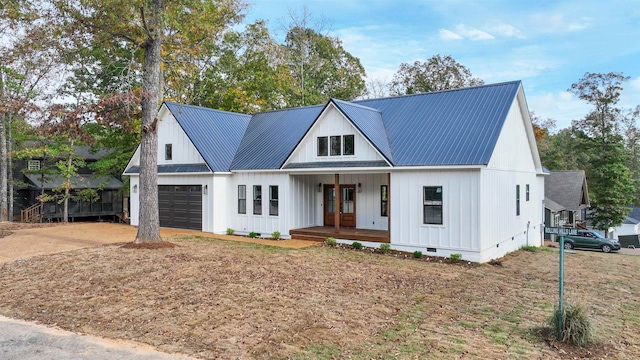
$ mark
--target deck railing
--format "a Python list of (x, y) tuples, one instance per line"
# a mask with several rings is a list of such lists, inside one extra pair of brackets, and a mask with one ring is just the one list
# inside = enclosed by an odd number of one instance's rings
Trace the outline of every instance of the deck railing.
[(21, 222), (35, 222), (39, 221), (42, 215), (42, 205), (41, 203), (37, 203), (24, 210), (21, 210)]

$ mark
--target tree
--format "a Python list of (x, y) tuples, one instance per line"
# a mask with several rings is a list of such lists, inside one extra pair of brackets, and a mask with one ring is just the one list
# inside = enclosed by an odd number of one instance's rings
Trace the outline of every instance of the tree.
[[(152, 0), (52, 0), (53, 10), (50, 17), (64, 33), (71, 65), (83, 66), (81, 60), (91, 57), (78, 57), (88, 45), (94, 49), (102, 48), (112, 50), (127, 49), (131, 66), (141, 78), (142, 90), (138, 99), (134, 96), (117, 96), (125, 105), (107, 107), (108, 111), (94, 115), (105, 122), (118, 121), (114, 114), (123, 114), (113, 109), (129, 108), (131, 103), (137, 102), (141, 109), (140, 166), (140, 214), (138, 231), (135, 242), (160, 242), (157, 183), (157, 109), (163, 93), (162, 84), (167, 84), (177, 93), (189, 94), (186, 89), (192, 87), (199, 74), (201, 62), (205, 61), (220, 32), (241, 18), (240, 11), (244, 5), (238, 1), (232, 0), (203, 1), (197, 0), (178, 0), (174, 1)], [(164, 78), (161, 71), (163, 54), (165, 58)], [(127, 51), (117, 53), (125, 57)]]
[(614, 106), (619, 100), (623, 82), (629, 79), (620, 73), (611, 72), (606, 74), (588, 73), (577, 82), (571, 85), (570, 91), (593, 106), (593, 110), (582, 120), (574, 120), (573, 126), (580, 131), (586, 147), (590, 149), (593, 155), (586, 171), (590, 189), (590, 196), (592, 212), (590, 216), (594, 227), (603, 230), (620, 225), (628, 214), (634, 192), (633, 183), (629, 169), (626, 165), (627, 159), (627, 154), (624, 148), (623, 138), (620, 133), (621, 116), (621, 109)]
[(469, 69), (459, 63), (450, 56), (435, 55), (425, 62), (415, 61), (413, 65), (406, 63), (400, 64), (398, 71), (395, 73), (390, 85), (390, 93), (393, 95), (400, 95), (429, 92), (437, 91), (481, 85), (484, 84), (483, 80), (473, 77)]

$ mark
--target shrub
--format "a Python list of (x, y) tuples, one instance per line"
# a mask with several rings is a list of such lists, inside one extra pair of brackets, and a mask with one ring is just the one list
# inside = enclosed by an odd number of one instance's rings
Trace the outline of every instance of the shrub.
[(553, 315), (547, 319), (547, 323), (551, 328), (555, 330), (554, 333), (560, 341), (582, 347), (589, 344), (593, 343), (594, 339), (594, 328), (588, 316), (587, 312), (583, 307), (576, 305), (568, 305), (564, 307), (563, 321), (559, 329), (558, 326), (558, 320), (559, 309), (556, 307)]
[(358, 250), (362, 249), (363, 245), (361, 243), (357, 242), (353, 242), (352, 245), (353, 248), (357, 250)]
[(421, 251), (414, 251), (413, 254), (413, 258), (419, 259), (422, 258), (423, 255)]
[(278, 231), (274, 231), (271, 235), (271, 236), (273, 240), (277, 240), (280, 239), (281, 233)]
[(538, 251), (538, 247), (531, 245), (525, 245), (527, 246), (523, 246), (519, 249), (526, 251), (531, 252), (536, 252)]
[(390, 251), (390, 244), (388, 243), (384, 243), (380, 245), (380, 251), (384, 254), (388, 254)]
[(227, 228), (226, 233), (228, 235), (233, 235), (235, 231), (235, 230), (231, 228)]
[(450, 260), (452, 263), (457, 263), (461, 261), (462, 257), (463, 256), (459, 253), (455, 253), (450, 255)]
[(332, 237), (328, 237), (325, 241), (325, 242), (328, 246), (335, 247), (337, 245), (337, 241)]
[(255, 238), (257, 237), (257, 233), (252, 231), (252, 232), (249, 233), (249, 237), (251, 238)]

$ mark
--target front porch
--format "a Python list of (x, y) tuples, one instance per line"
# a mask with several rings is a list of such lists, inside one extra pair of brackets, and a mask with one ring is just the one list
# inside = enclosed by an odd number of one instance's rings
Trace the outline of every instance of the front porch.
[(325, 241), (327, 237), (332, 237), (338, 239), (384, 243), (389, 243), (390, 239), (389, 232), (384, 230), (361, 229), (350, 227), (340, 227), (339, 233), (334, 226), (314, 226), (310, 227), (290, 230), (291, 239), (319, 241)]

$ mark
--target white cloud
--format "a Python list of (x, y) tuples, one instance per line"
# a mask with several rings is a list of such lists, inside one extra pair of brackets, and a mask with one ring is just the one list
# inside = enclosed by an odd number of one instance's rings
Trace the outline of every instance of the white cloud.
[(466, 64), (472, 71), (474, 75), (478, 76), (489, 83), (531, 78), (541, 75), (549, 70), (557, 68), (561, 65), (561, 61), (557, 60), (553, 55), (549, 55), (543, 47), (532, 45), (512, 49), (496, 56), (490, 61), (486, 61), (486, 58), (479, 58), (472, 63)]
[(472, 27), (467, 26), (463, 24), (458, 24), (455, 29), (456, 29), (456, 33), (460, 34), (464, 37), (473, 40), (490, 40), (495, 37), (488, 33)]
[(571, 126), (572, 120), (582, 119), (590, 110), (589, 104), (581, 100), (571, 93), (566, 91), (560, 92), (547, 92), (533, 95), (527, 94), (527, 102), (530, 111), (534, 111), (537, 115), (544, 119), (549, 118), (556, 120), (556, 131)]
[(584, 17), (576, 21), (568, 21), (563, 14), (552, 14), (538, 13), (531, 16), (531, 20), (535, 28), (544, 33), (563, 33), (579, 31), (584, 29), (590, 26), (591, 20), (592, 19)]
[(449, 30), (444, 29), (440, 29), (439, 31), (439, 35), (442, 40), (459, 40), (463, 39), (463, 37)]
[(521, 30), (512, 25), (499, 22), (495, 24), (491, 24), (486, 27), (487, 30), (496, 35), (499, 35), (505, 37), (513, 37), (523, 39), (525, 38)]

